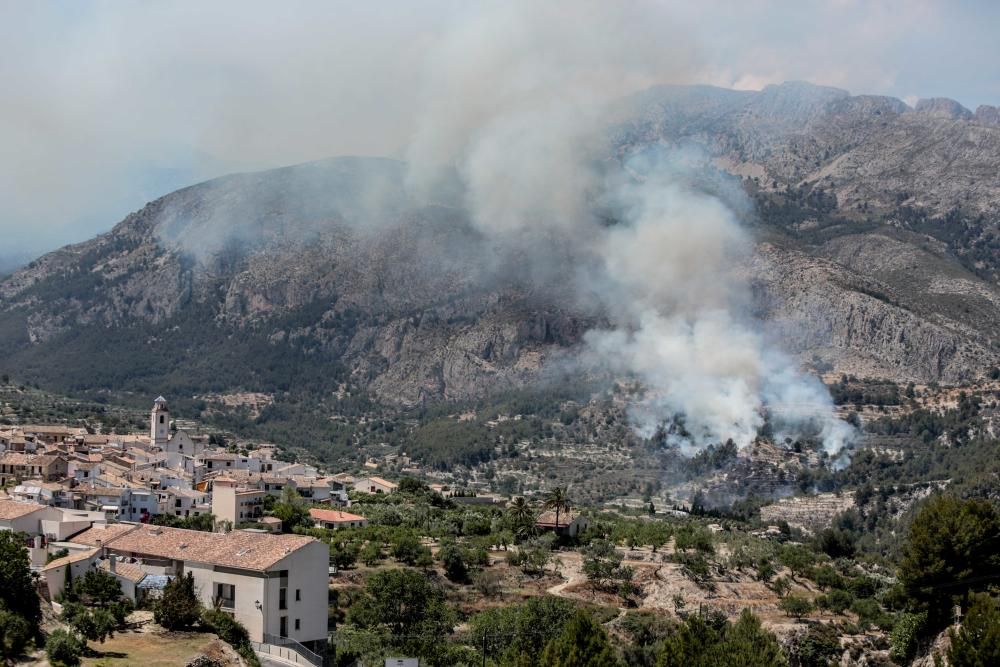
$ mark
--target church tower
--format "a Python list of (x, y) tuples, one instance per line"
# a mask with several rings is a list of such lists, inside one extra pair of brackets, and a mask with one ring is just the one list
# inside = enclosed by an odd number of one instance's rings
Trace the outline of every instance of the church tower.
[(170, 415), (166, 400), (161, 396), (154, 401), (154, 405), (151, 412), (151, 444), (161, 448), (165, 446), (170, 439)]

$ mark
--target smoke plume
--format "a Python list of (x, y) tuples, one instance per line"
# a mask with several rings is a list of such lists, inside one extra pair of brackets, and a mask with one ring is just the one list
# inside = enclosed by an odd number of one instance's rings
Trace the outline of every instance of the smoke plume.
[[(639, 378), (648, 391), (629, 413), (637, 431), (648, 436), (667, 423), (684, 423), (670, 436), (686, 453), (730, 438), (742, 448), (752, 442), (768, 419), (783, 434), (821, 437), (828, 452), (836, 455), (850, 442), (851, 428), (835, 418), (827, 390), (766, 340), (759, 325), (747, 314), (749, 298), (737, 268), (753, 246), (738, 217), (750, 208), (739, 189), (722, 185), (700, 165), (695, 152), (665, 149), (638, 149), (614, 143), (607, 128), (615, 102), (659, 77), (680, 78), (687, 63), (681, 36), (661, 33), (653, 37), (605, 4), (576, 4), (571, 12), (557, 5), (505, 4), (477, 16), (447, 36), (433, 57), (415, 138), (410, 147), (409, 186), (418, 193), (433, 185), (440, 166), (456, 169), (466, 189), (466, 202), (476, 227), (495, 240), (536, 236), (547, 241), (538, 247), (548, 248), (553, 238), (574, 257), (576, 270), (561, 278), (578, 286), (578, 299), (610, 318), (613, 327), (587, 333), (580, 361), (616, 374)], [(528, 255), (524, 262), (545, 262), (547, 257)]]

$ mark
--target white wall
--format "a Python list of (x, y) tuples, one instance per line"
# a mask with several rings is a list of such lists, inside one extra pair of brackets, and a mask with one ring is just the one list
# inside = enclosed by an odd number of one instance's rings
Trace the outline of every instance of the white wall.
[[(280, 616), (288, 616), (288, 636), (301, 643), (324, 640), (328, 637), (327, 623), (328, 617), (329, 561), (329, 548), (326, 543), (315, 541), (294, 552), (275, 565), (273, 570), (288, 570), (287, 593), (288, 610), (279, 610), (279, 597), (280, 579), (272, 578), (267, 580), (266, 633), (279, 636)], [(295, 601), (295, 591), (300, 590), (301, 600)], [(295, 631), (295, 619), (300, 619), (300, 629)]]
[(251, 639), (258, 642), (263, 641), (264, 625), (263, 612), (256, 609), (255, 601), (264, 602), (266, 579), (262, 576), (256, 576), (226, 572), (217, 572), (212, 565), (185, 563), (185, 570), (193, 573), (196, 590), (203, 605), (208, 608), (212, 607), (216, 583), (235, 585), (235, 619), (245, 626)]

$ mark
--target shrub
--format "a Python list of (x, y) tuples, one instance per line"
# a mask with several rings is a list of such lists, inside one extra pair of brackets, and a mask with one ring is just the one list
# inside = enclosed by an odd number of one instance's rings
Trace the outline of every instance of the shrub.
[(259, 662), (250, 643), (249, 634), (245, 627), (228, 614), (219, 610), (212, 609), (206, 611), (202, 614), (201, 621), (204, 626), (214, 632), (221, 639), (232, 646), (247, 662), (252, 667), (259, 666)]
[(920, 636), (927, 624), (927, 613), (909, 613), (900, 615), (895, 624), (890, 635), (890, 657), (897, 662), (906, 662), (915, 654)]
[(812, 603), (806, 598), (793, 595), (789, 595), (780, 601), (779, 606), (786, 615), (800, 619), (811, 611), (813, 607)]
[(171, 630), (180, 630), (189, 628), (197, 622), (201, 613), (201, 607), (194, 590), (193, 574), (189, 572), (186, 577), (178, 577), (169, 582), (165, 588), (162, 597), (154, 606), (154, 620), (166, 629)]
[(22, 654), (32, 635), (32, 629), (29, 623), (22, 617), (0, 608), (0, 656), (9, 660)]
[(79, 664), (79, 659), (86, 648), (84, 642), (74, 634), (62, 629), (57, 629), (50, 634), (46, 642), (45, 647), (48, 658), (53, 666), (71, 666)]

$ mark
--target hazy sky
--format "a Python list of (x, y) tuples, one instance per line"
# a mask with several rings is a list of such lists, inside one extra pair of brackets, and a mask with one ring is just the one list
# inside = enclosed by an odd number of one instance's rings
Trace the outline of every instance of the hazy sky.
[[(490, 5), (456, 0), (353, 2), (59, 2), (0, 0), (0, 245), (0, 257), (44, 250), (103, 232), (146, 201), (179, 186), (228, 171), (271, 167), (341, 154), (405, 155), (415, 133), (414, 109), (427, 107), (440, 40), (465, 23), (475, 22), (474, 40), (510, 41), (509, 24), (491, 30), (478, 19)], [(616, 17), (606, 27), (643, 41), (643, 54), (662, 41), (664, 62), (635, 86), (661, 82), (695, 82), (750, 89), (794, 79), (842, 87), (854, 93), (890, 94), (914, 102), (918, 97), (948, 96), (973, 109), (980, 104), (1000, 104), (1000, 3), (866, 0), (689, 2), (607, 0), (549, 5), (548, 16), (566, 16), (562, 34), (572, 33), (581, 12), (602, 12), (614, 4)], [(565, 53), (593, 58), (600, 46), (588, 30), (585, 46)], [(449, 57), (462, 58), (461, 40), (450, 39)]]

